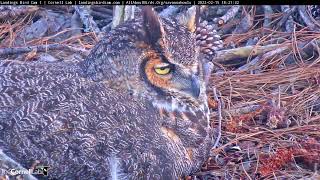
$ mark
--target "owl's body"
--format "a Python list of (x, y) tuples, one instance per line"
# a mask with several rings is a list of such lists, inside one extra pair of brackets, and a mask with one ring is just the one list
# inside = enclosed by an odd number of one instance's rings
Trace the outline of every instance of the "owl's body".
[(198, 61), (194, 35), (176, 21), (160, 20), (153, 11), (146, 9), (144, 18), (124, 24), (114, 30), (95, 46), (88, 58), (79, 64), (65, 63), (45, 63), (41, 62), (23, 63), (8, 61), (0, 61), (0, 148), (7, 155), (26, 168), (30, 168), (35, 161), (39, 161), (41, 165), (50, 165), (49, 177), (60, 179), (173, 179), (188, 175), (198, 170), (206, 158), (212, 143), (212, 130), (209, 125), (209, 110), (206, 103), (205, 87), (202, 81), (201, 65)]

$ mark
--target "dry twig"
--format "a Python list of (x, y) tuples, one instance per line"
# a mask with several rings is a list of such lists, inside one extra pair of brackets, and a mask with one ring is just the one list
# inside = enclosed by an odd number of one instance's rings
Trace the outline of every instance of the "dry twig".
[(305, 23), (311, 30), (316, 31), (317, 31), (317, 29), (315, 23), (313, 23), (306, 11), (306, 7), (302, 5), (299, 5), (298, 8), (299, 14)]
[(218, 120), (217, 135), (216, 139), (214, 143), (213, 148), (216, 148), (218, 145), (221, 137), (221, 133), (222, 119), (222, 107), (220, 99), (219, 99), (217, 94), (216, 89), (217, 88), (213, 87), (213, 92), (215, 101), (218, 103)]
[(219, 24), (221, 25), (226, 23), (231, 19), (235, 17), (239, 11), (241, 7), (240, 5), (234, 5), (236, 6), (231, 6), (231, 8), (221, 17), (214, 20), (215, 21)]
[(89, 51), (82, 49), (73, 47), (68, 45), (60, 44), (49, 44), (47, 45), (32, 46), (26, 47), (22, 47), (4, 48), (0, 48), (0, 56), (12, 55), (16, 54), (27, 53), (32, 51), (41, 52), (45, 52), (49, 50), (59, 50), (68, 51), (81, 54), (81, 55), (86, 56), (87, 56)]
[(217, 56), (213, 58), (212, 61), (222, 63), (231, 60), (239, 58), (245, 58), (251, 56), (249, 55), (254, 56), (268, 52), (275, 49), (279, 48), (281, 46), (278, 44), (270, 44), (272, 45), (261, 46), (257, 45), (253, 46), (248, 46), (231, 49), (218, 51), (216, 55)]
[(94, 21), (92, 16), (90, 15), (89, 10), (87, 6), (75, 6), (75, 9), (76, 11), (79, 15), (81, 20), (85, 27), (84, 32), (93, 32), (97, 34), (99, 37), (100, 31), (100, 30), (95, 21)]

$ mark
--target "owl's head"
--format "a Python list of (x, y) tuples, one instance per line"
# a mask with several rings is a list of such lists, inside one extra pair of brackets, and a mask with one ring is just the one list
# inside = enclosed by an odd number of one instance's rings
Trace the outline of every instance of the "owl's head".
[(154, 105), (170, 111), (187, 111), (188, 108), (204, 108), (205, 96), (205, 89), (203, 81), (202, 65), (199, 59), (199, 48), (196, 44), (196, 37), (195, 32), (198, 21), (198, 17), (199, 9), (195, 7), (191, 8), (185, 13), (173, 18), (166, 19), (162, 18), (150, 7), (142, 7), (141, 17), (135, 20), (125, 22), (114, 29), (100, 42), (95, 47), (87, 59), (82, 65), (86, 75), (97, 81), (103, 81), (111, 87), (127, 91), (135, 96), (141, 96), (151, 99)]

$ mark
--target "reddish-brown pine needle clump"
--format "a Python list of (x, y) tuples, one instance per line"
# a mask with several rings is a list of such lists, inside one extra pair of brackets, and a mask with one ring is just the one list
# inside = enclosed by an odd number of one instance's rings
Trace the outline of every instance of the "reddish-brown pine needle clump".
[(281, 170), (281, 168), (285, 166), (287, 164), (293, 161), (294, 153), (293, 149), (289, 148), (288, 149), (284, 148), (285, 149), (278, 149), (275, 154), (269, 157), (262, 156), (260, 159), (260, 164), (261, 162), (260, 168), (259, 166), (258, 171), (262, 176), (266, 176), (275, 171)]

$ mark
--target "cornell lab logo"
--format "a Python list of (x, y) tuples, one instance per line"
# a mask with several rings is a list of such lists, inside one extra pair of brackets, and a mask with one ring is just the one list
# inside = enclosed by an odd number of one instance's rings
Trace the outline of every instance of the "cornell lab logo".
[(28, 169), (30, 170), (24, 169), (12, 169), (8, 170), (9, 175), (15, 176), (18, 175), (28, 174), (33, 175), (41, 175), (48, 176), (48, 171), (50, 167), (48, 166), (37, 166), (33, 169)]

